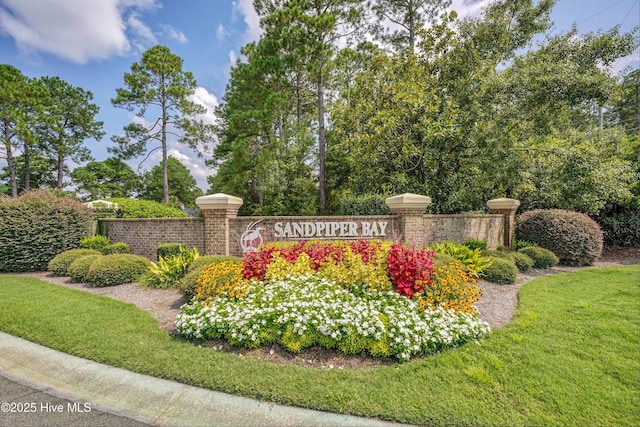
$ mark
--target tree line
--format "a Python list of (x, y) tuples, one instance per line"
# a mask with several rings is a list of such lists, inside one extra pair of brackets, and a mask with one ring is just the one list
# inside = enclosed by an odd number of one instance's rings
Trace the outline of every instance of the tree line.
[[(298, 214), (335, 213), (344, 201), (364, 193), (386, 196), (409, 191), (432, 196), (434, 214), (480, 210), (489, 198), (510, 197), (521, 200), (523, 209), (557, 207), (595, 214), (616, 206), (640, 208), (640, 72), (636, 69), (613, 74), (610, 66), (639, 47), (638, 30), (623, 34), (618, 27), (598, 33), (578, 34), (576, 27), (562, 33), (551, 33), (550, 13), (556, 0), (496, 0), (477, 18), (459, 19), (455, 12), (447, 11), (450, 1), (422, 0), (253, 0), (263, 28), (261, 38), (242, 47), (242, 56), (232, 68), (223, 101), (216, 111), (217, 125), (207, 125), (197, 118), (204, 108), (189, 100), (197, 85), (192, 73), (182, 70), (182, 60), (162, 45), (149, 49), (124, 77), (125, 88), (118, 88), (112, 105), (134, 111), (140, 119), (126, 126), (122, 135), (112, 137), (114, 158), (65, 171), (65, 161), (85, 162), (91, 159), (82, 141), (103, 136), (91, 93), (71, 86), (56, 78), (28, 79), (12, 66), (0, 67), (0, 135), (11, 195), (33, 186), (32, 180), (57, 178), (55, 185), (61, 189), (65, 172), (70, 174), (80, 192), (93, 196), (135, 187), (130, 194), (152, 197), (137, 181), (123, 161), (161, 150), (164, 157), (155, 174), (162, 201), (168, 202), (184, 177), (170, 182), (171, 159), (167, 154), (168, 137), (211, 155), (210, 190), (243, 197), (243, 214)], [(118, 175), (118, 185), (101, 177)]]
[(391, 195), (409, 191), (433, 197), (433, 213), (483, 210), (485, 201), (499, 196), (520, 199), (524, 208), (560, 207), (595, 214), (611, 204), (638, 204), (640, 101), (638, 93), (639, 71), (625, 70), (619, 77), (610, 71), (615, 61), (632, 53), (638, 46), (638, 32), (621, 33), (618, 27), (600, 33), (578, 34), (575, 27), (563, 33), (551, 33), (550, 13), (556, 1), (504, 0), (491, 3), (478, 18), (459, 19), (455, 12), (445, 12), (448, 3), (429, 0), (262, 0), (254, 2), (264, 31), (260, 39), (243, 47), (244, 58), (233, 67), (224, 99), (219, 108), (218, 144), (211, 162), (218, 170), (210, 179), (213, 189), (244, 198), (244, 213), (259, 214), (335, 212), (343, 201), (361, 194)]
[[(70, 183), (63, 178), (69, 176), (79, 196), (88, 199), (115, 197), (139, 197), (185, 207), (193, 207), (195, 198), (203, 194), (190, 172), (179, 160), (168, 156), (168, 138), (172, 137), (192, 148), (205, 147), (213, 128), (197, 116), (206, 113), (206, 108), (189, 100), (198, 84), (191, 73), (182, 69), (183, 60), (164, 46), (155, 46), (144, 53), (140, 62), (134, 63), (124, 77), (125, 87), (116, 89), (116, 97), (112, 99), (113, 106), (133, 111), (142, 119), (125, 126), (123, 135), (116, 135), (111, 138), (115, 145), (107, 150), (114, 155), (104, 161), (96, 162), (84, 143), (90, 138), (99, 140), (104, 136), (103, 123), (95, 119), (99, 109), (93, 102), (93, 93), (73, 86), (57, 77), (27, 78), (15, 67), (5, 64), (0, 66), (0, 155), (7, 162), (0, 179), (6, 182), (2, 191), (16, 198), (19, 192), (39, 188), (56, 188), (61, 190)], [(162, 162), (143, 175), (136, 173), (123, 161), (145, 155), (147, 159), (156, 150), (162, 151)], [(69, 159), (78, 164), (89, 163), (69, 171), (66, 163)]]

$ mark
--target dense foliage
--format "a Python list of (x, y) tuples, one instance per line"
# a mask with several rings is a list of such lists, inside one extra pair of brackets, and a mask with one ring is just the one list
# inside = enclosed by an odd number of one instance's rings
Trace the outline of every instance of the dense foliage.
[(342, 198), (339, 209), (337, 213), (339, 215), (388, 215), (392, 213), (385, 202), (387, 196), (384, 196), (376, 194), (369, 194), (367, 195), (347, 195)]
[(70, 199), (58, 197), (52, 192), (44, 191), (34, 191), (15, 199), (4, 197), (0, 197), (0, 271), (22, 272), (27, 271), (45, 271), (49, 262), (58, 254), (69, 249), (77, 248), (82, 239), (91, 235), (93, 216), (92, 212), (79, 202)]
[[(618, 27), (597, 33), (579, 34), (575, 28), (562, 32), (553, 31), (549, 15), (556, 1), (504, 0), (490, 3), (480, 16), (459, 20), (455, 13), (438, 14), (447, 2), (393, 1), (366, 3), (383, 21), (362, 13), (363, 1), (318, 2), (326, 6), (320, 18), (310, 4), (302, 2), (257, 2), (263, 33), (260, 39), (242, 48), (247, 60), (236, 63), (231, 72), (228, 89), (218, 110), (220, 143), (213, 153), (217, 173), (210, 181), (214, 190), (244, 197), (243, 213), (297, 214), (307, 206), (317, 207), (326, 184), (327, 207), (335, 214), (349, 194), (395, 194), (406, 192), (430, 195), (434, 214), (482, 209), (488, 199), (507, 196), (520, 200), (524, 209), (563, 208), (594, 214), (613, 203), (629, 197), (640, 176), (632, 155), (638, 151), (637, 122), (637, 73), (612, 74), (613, 63), (637, 49), (640, 40), (632, 33), (620, 34)], [(323, 17), (335, 38), (333, 45), (318, 42), (307, 33)], [(346, 4), (353, 9), (349, 20), (345, 20), (342, 29), (352, 28), (345, 42), (332, 24), (340, 21)], [(369, 40), (357, 30), (368, 26), (379, 29)], [(323, 99), (318, 76), (331, 94)], [(322, 75), (311, 65), (322, 63)], [(393, 29), (388, 27), (390, 16), (395, 17)], [(600, 121), (601, 106), (608, 115)], [(281, 196), (296, 194), (289, 201)], [(326, 129), (326, 146), (321, 142)], [(326, 170), (321, 166), (326, 153)]]
[(557, 256), (562, 264), (575, 266), (592, 265), (601, 255), (603, 248), (603, 234), (599, 225), (587, 215), (576, 212), (554, 209), (548, 210), (537, 210), (525, 212), (517, 218), (515, 234), (521, 239), (532, 242), (553, 252)]
[(595, 219), (600, 225), (603, 231), (604, 237), (604, 244), (609, 247), (640, 247), (640, 196), (637, 201), (628, 206), (620, 206), (610, 207), (601, 212)]

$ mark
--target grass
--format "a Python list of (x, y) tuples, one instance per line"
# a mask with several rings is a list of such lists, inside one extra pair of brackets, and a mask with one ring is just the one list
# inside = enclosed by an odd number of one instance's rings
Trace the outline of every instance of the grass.
[(405, 364), (358, 370), (330, 370), (271, 364), (214, 351), (172, 337), (160, 328), (150, 315), (130, 304), (24, 277), (0, 275), (0, 330), (78, 356), (154, 376), (250, 397), (304, 407), (432, 426), (451, 425), (560, 425), (583, 426), (606, 425), (627, 426), (640, 425), (640, 266), (592, 269), (540, 278), (523, 286), (519, 292), (520, 305), (513, 321), (490, 334), (481, 341)]

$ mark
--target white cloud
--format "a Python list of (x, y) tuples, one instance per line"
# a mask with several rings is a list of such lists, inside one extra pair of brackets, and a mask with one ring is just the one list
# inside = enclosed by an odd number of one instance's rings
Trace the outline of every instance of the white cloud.
[(135, 34), (135, 38), (139, 40), (139, 45), (144, 45), (145, 43), (152, 44), (156, 44), (157, 40), (150, 27), (140, 20), (138, 13), (132, 13), (127, 20), (127, 25), (130, 30)]
[(209, 92), (206, 88), (202, 87), (197, 87), (194, 93), (190, 98), (191, 101), (203, 106), (207, 109), (207, 113), (203, 115), (199, 115), (197, 118), (201, 120), (207, 124), (213, 124), (216, 122), (215, 109), (219, 104), (218, 98), (213, 94)]
[(245, 43), (247, 43), (258, 40), (263, 32), (262, 28), (260, 26), (260, 19), (253, 6), (253, 0), (238, 0), (233, 3), (234, 11), (240, 14), (243, 18), (246, 28), (243, 38)]
[(188, 38), (186, 36), (183, 32), (176, 29), (170, 25), (162, 25), (163, 30), (164, 28), (165, 34), (181, 43), (186, 43), (188, 42)]
[[(134, 11), (146, 10), (158, 7), (156, 0), (55, 0), (0, 0), (0, 33), (14, 38), (17, 46), (24, 53), (43, 51), (79, 63), (85, 63), (91, 60), (105, 59), (114, 55), (123, 55), (130, 51), (131, 44), (127, 36), (127, 30), (133, 31), (138, 38), (148, 41), (155, 39), (147, 25), (142, 22)], [(127, 18), (125, 13), (131, 13)]]
[(219, 41), (223, 40), (229, 36), (230, 34), (229, 32), (224, 25), (220, 24), (219, 24), (216, 30), (216, 37)]
[[(196, 179), (198, 185), (201, 189), (205, 190), (209, 188), (207, 178), (211, 173), (210, 169), (205, 164), (205, 159), (197, 156), (194, 152), (185, 145), (182, 145), (176, 142), (170, 143), (167, 152), (168, 157), (173, 157), (180, 161), (190, 172), (192, 176)], [(150, 170), (153, 166), (161, 164), (162, 158), (162, 153), (159, 149), (151, 155), (149, 164), (146, 170)]]
[(457, 12), (460, 19), (468, 17), (478, 17), (482, 14), (482, 9), (490, 4), (494, 0), (453, 0), (451, 5), (449, 9)]
[(238, 58), (237, 53), (236, 55), (235, 51), (231, 50), (228, 55), (230, 65), (233, 66), (234, 66)]

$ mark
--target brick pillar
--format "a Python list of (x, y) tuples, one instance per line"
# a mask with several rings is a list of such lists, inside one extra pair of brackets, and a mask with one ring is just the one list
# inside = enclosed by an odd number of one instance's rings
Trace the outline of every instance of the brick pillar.
[(204, 219), (204, 229), (205, 255), (229, 255), (229, 218), (235, 218), (244, 201), (240, 198), (220, 193), (216, 194), (203, 196), (196, 199), (196, 205), (200, 208), (203, 213)]
[(398, 223), (400, 236), (406, 244), (421, 246), (425, 244), (427, 238), (424, 223), (424, 217), (425, 211), (431, 203), (431, 197), (409, 193), (400, 194), (386, 199), (385, 202), (392, 212), (398, 216)]
[(504, 216), (504, 235), (503, 244), (507, 247), (511, 247), (514, 241), (515, 223), (515, 214), (520, 204), (518, 200), (506, 198), (491, 199), (487, 203), (491, 214), (500, 214)]

